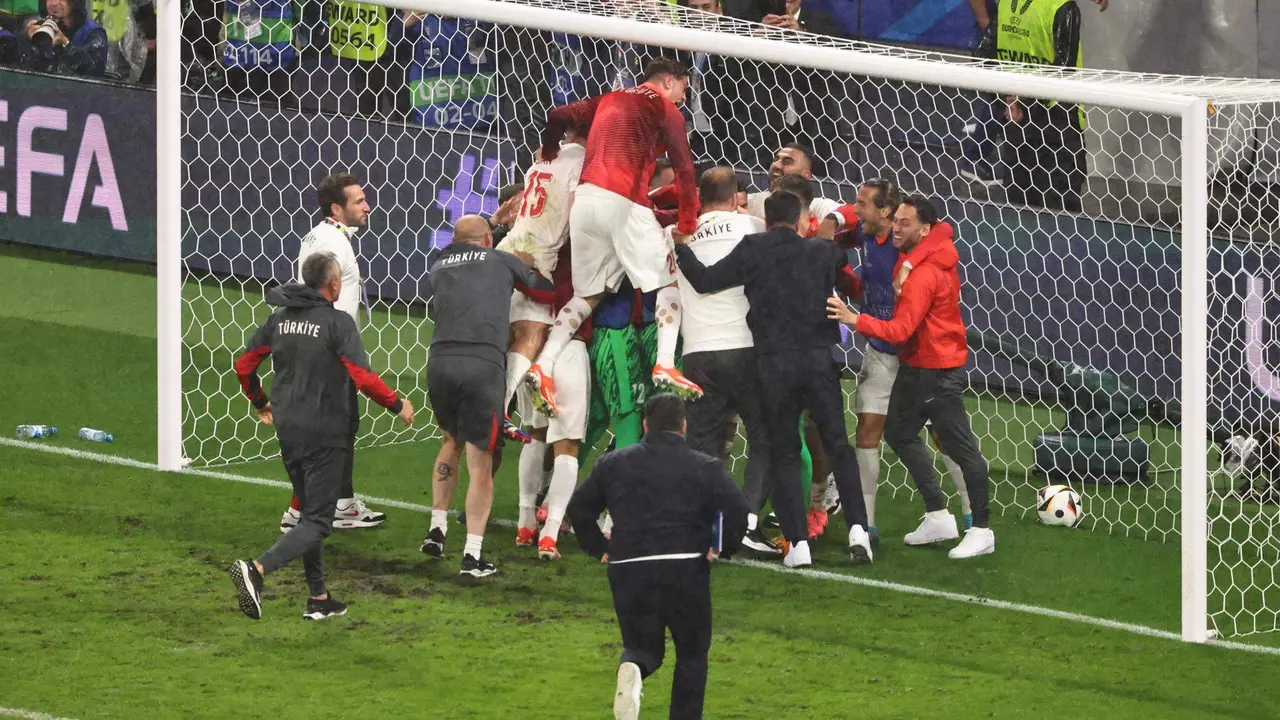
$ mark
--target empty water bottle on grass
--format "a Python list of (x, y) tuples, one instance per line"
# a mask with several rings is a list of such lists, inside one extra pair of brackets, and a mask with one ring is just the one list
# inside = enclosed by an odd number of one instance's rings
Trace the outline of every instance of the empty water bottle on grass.
[(88, 428), (81, 428), (78, 433), (79, 439), (95, 442), (106, 442), (108, 443), (113, 441), (113, 436), (105, 431)]
[(16, 433), (16, 437), (20, 439), (37, 439), (50, 437), (57, 434), (56, 427), (45, 425), (29, 425), (26, 424), (17, 426)]

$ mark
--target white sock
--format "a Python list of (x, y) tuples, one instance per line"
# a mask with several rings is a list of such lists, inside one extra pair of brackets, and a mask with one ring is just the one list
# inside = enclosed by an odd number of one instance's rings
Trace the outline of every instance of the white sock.
[(556, 359), (591, 312), (591, 307), (585, 299), (574, 297), (560, 310), (538, 357), (536, 362), (547, 375), (552, 372)]
[(546, 444), (536, 440), (523, 446), (519, 455), (518, 466), (519, 528), (536, 528), (536, 501), (543, 473), (542, 469), (545, 455)]
[[(508, 411), (510, 404), (517, 390), (521, 385), (524, 376), (532, 365), (531, 361), (520, 353), (510, 352), (507, 355), (507, 372), (505, 402), (503, 406), (504, 412)], [(527, 425), (530, 419), (521, 417), (521, 421)]]
[(757, 526), (758, 520), (757, 514), (753, 513), (749, 513), (747, 517), (747, 528), (748, 532), (755, 530)]
[(867, 513), (869, 527), (875, 527), (875, 506), (876, 492), (880, 467), (880, 448), (871, 449), (856, 448), (855, 451)]
[(657, 338), (656, 365), (664, 367), (675, 367), (675, 353), (678, 340), (681, 321), (681, 299), (679, 289), (673, 286), (660, 289), (656, 294), (655, 311), (657, 326)]
[(826, 510), (823, 503), (831, 478), (829, 475), (827, 478), (821, 478), (813, 477), (811, 485), (810, 509)]
[(569, 455), (562, 455), (555, 458), (551, 483), (547, 496), (548, 516), (542, 532), (542, 537), (557, 537), (569, 501), (576, 486), (579, 463), (577, 458)]
[(448, 510), (440, 510), (432, 509), (431, 514), (430, 529), (439, 529), (443, 533), (447, 533), (447, 524)]
[(467, 534), (464, 549), (464, 554), (469, 555), (478, 560), (481, 555), (481, 548), (484, 536), (478, 535)]
[(954, 460), (944, 453), (941, 453), (943, 461), (961, 499), (963, 514), (967, 515), (971, 514), (971, 507), (962, 469)]

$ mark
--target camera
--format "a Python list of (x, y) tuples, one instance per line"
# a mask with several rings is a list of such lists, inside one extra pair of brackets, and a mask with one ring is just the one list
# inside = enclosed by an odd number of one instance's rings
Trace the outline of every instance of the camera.
[(30, 39), (32, 45), (38, 52), (45, 52), (50, 48), (60, 31), (57, 21), (51, 17), (44, 17), (37, 20), (37, 27)]

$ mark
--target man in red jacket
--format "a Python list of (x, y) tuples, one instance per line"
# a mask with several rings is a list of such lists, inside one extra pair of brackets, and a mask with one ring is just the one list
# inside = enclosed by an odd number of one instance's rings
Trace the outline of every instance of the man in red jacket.
[[(913, 536), (934, 543), (959, 537), (955, 518), (948, 512), (933, 466), (933, 458), (919, 434), (926, 422), (930, 420), (943, 446), (962, 469), (972, 508), (973, 524), (961, 542), (948, 553), (953, 560), (994, 553), (994, 535), (988, 525), (989, 478), (987, 465), (972, 431), (963, 396), (967, 383), (964, 367), (967, 357), (966, 329), (959, 308), (960, 280), (954, 265), (949, 270), (932, 263), (914, 268), (903, 286), (891, 319), (884, 320), (851, 311), (838, 296), (828, 299), (829, 315), (870, 338), (880, 339), (897, 346), (900, 365), (890, 396), (884, 438), (910, 471), (926, 505), (926, 517)], [(937, 213), (930, 201), (920, 195), (904, 199), (894, 215), (894, 243), (904, 255), (911, 252), (938, 222)]]

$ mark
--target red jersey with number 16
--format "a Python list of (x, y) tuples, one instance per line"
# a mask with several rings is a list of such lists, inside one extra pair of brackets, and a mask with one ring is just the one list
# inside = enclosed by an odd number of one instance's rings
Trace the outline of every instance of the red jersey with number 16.
[(684, 118), (676, 106), (651, 87), (639, 85), (556, 108), (549, 114), (542, 138), (543, 159), (554, 158), (565, 131), (572, 127), (589, 129), (584, 165), (581, 180), (627, 198), (640, 205), (649, 207), (648, 191), (657, 158), (666, 153), (674, 169), (679, 199), (679, 219), (676, 228), (683, 233), (694, 233), (698, 209), (694, 168)]

